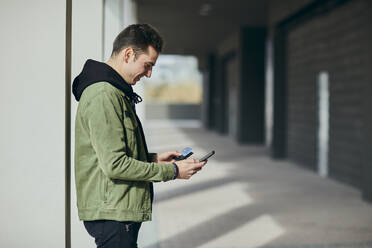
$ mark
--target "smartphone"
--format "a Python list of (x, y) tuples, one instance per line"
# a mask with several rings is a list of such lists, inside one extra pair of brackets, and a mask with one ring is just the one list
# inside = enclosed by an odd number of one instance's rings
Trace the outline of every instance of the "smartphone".
[(213, 155), (215, 154), (215, 151), (214, 150), (204, 156), (200, 159), (199, 158), (199, 162), (204, 162), (205, 161)]

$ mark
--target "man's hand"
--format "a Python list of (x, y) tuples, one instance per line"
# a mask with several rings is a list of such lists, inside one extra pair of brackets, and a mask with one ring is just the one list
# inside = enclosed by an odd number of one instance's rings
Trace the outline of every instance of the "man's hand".
[(176, 161), (176, 160), (172, 158), (175, 156), (181, 156), (182, 154), (177, 151), (169, 151), (167, 152), (157, 153), (157, 154), (154, 160), (156, 160), (153, 162), (159, 163), (163, 163), (167, 164), (172, 163)]
[(202, 168), (207, 162), (208, 161), (200, 162), (192, 158), (188, 158), (190, 159), (187, 159), (175, 162), (178, 167), (178, 179), (188, 179), (192, 176), (197, 172), (202, 169)]

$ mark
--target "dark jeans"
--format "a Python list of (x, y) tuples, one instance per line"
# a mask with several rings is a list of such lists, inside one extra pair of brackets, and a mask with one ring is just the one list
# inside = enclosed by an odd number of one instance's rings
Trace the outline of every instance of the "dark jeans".
[(94, 221), (84, 221), (84, 225), (86, 229), (91, 236), (95, 238), (95, 242), (98, 248), (138, 248), (137, 243), (138, 233), (142, 222), (122, 222), (110, 220), (96, 220)]

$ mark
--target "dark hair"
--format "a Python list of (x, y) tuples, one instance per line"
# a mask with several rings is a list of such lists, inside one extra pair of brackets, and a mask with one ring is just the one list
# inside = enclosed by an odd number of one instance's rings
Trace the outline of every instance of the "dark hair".
[(142, 53), (147, 52), (148, 46), (151, 45), (159, 54), (162, 50), (163, 46), (163, 40), (157, 30), (148, 24), (132, 24), (127, 27), (122, 31), (118, 35), (115, 39), (113, 43), (113, 48), (111, 56), (118, 54), (121, 50), (127, 47), (132, 47), (136, 56)]

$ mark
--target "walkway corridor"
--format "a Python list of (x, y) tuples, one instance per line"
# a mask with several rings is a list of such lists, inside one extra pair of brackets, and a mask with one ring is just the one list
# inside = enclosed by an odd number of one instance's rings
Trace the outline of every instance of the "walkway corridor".
[(239, 146), (230, 138), (196, 127), (187, 128), (166, 123), (146, 123), (146, 134), (149, 150), (155, 152), (192, 147), (197, 158), (214, 149), (216, 154), (203, 169), (188, 181), (179, 180), (166, 183), (155, 183), (155, 200), (153, 221), (145, 224), (140, 234), (139, 240), (140, 248), (227, 248), (233, 247), (242, 248), (260, 247), (271, 248), (331, 248), (372, 247), (372, 205), (362, 201), (360, 193), (355, 189), (332, 180), (322, 178), (313, 172), (297, 166), (287, 161), (274, 161), (269, 158), (267, 149), (260, 146)]

